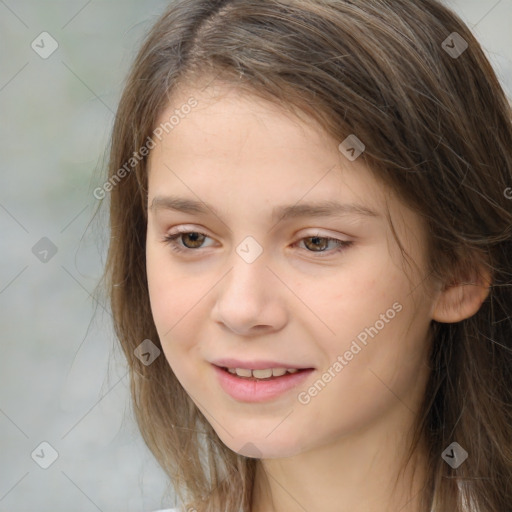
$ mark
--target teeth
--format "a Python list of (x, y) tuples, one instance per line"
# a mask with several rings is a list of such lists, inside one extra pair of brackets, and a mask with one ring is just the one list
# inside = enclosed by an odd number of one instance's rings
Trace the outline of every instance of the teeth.
[(236, 370), (236, 374), (241, 377), (251, 377), (252, 375), (252, 371), (249, 369), (241, 369), (237, 368)]
[(273, 373), (272, 369), (265, 369), (261, 370), (252, 370), (252, 376), (255, 378), (263, 379), (272, 377)]
[(267, 379), (273, 377), (279, 377), (284, 375), (287, 373), (294, 373), (298, 372), (298, 369), (274, 368), (264, 369), (260, 370), (256, 370), (237, 368), (228, 368), (228, 372), (232, 374), (236, 374), (237, 376), (246, 378)]

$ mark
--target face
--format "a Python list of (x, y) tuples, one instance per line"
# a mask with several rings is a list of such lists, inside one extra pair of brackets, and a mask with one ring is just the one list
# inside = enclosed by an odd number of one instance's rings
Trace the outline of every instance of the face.
[[(160, 121), (165, 122), (193, 95), (198, 104), (162, 137), (150, 154), (148, 184), (147, 273), (152, 313), (166, 359), (178, 380), (227, 446), (237, 452), (269, 458), (291, 456), (329, 444), (391, 417), (398, 418), (410, 415), (424, 391), (429, 326), (433, 305), (425, 293), (425, 229), (419, 219), (388, 193), (358, 158), (351, 162), (338, 148), (339, 144), (312, 121), (300, 119), (274, 105), (219, 85), (202, 91), (177, 91)], [(407, 268), (385, 215), (387, 206), (401, 242), (418, 267)], [(219, 367), (237, 368), (261, 370), (250, 378), (235, 375)], [(278, 368), (292, 369), (281, 377)], [(268, 380), (269, 368), (277, 369)]]

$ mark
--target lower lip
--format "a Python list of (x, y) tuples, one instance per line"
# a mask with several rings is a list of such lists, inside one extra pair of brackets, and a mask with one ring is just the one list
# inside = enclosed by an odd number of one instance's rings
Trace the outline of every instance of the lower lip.
[(219, 367), (212, 365), (218, 376), (221, 387), (228, 394), (236, 400), (244, 402), (263, 402), (271, 400), (300, 385), (315, 370), (311, 369), (303, 370), (292, 374), (288, 373), (283, 376), (274, 378), (267, 380), (256, 380), (238, 377)]

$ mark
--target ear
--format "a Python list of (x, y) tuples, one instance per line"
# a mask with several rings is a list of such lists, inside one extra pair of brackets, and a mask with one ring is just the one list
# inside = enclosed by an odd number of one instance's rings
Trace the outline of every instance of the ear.
[(490, 273), (482, 266), (478, 268), (466, 273), (469, 279), (453, 279), (442, 289), (434, 306), (432, 319), (442, 323), (456, 323), (475, 315), (487, 297), (489, 293), (492, 281)]

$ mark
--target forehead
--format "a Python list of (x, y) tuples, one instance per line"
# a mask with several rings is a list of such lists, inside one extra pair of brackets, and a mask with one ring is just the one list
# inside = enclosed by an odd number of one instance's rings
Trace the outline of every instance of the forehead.
[[(306, 140), (308, 148), (325, 146), (326, 135), (322, 127), (311, 118), (307, 118), (299, 111), (295, 114), (285, 107), (245, 92), (232, 86), (216, 84), (202, 89), (178, 89), (171, 98), (166, 109), (162, 112), (158, 125), (163, 126), (174, 115), (186, 110), (186, 114), (181, 114), (170, 131), (164, 134), (164, 145), (169, 142), (174, 145), (174, 150), (184, 149), (183, 144), (193, 144), (194, 155), (198, 157), (215, 148), (218, 154), (225, 150), (232, 157), (237, 154), (243, 154), (243, 150), (254, 149), (252, 158), (258, 158), (271, 145), (284, 147), (295, 152), (306, 152), (303, 144)], [(195, 104), (191, 110), (185, 107), (192, 99)], [(258, 142), (258, 147), (251, 146), (251, 142)], [(303, 120), (298, 115), (304, 116)]]
[[(149, 186), (163, 181), (174, 182), (184, 174), (194, 182), (213, 184), (218, 189), (250, 188), (253, 193), (261, 189), (268, 193), (270, 187), (296, 195), (296, 200), (305, 195), (325, 196), (327, 191), (334, 197), (352, 190), (352, 195), (362, 192), (373, 205), (382, 201), (381, 184), (377, 183), (362, 161), (349, 161), (338, 149), (340, 142), (325, 132), (317, 122), (304, 116), (300, 118), (280, 106), (231, 87), (217, 84), (206, 88), (179, 89), (174, 92), (167, 107), (160, 116), (157, 126), (162, 134), (150, 155), (149, 166)], [(183, 108), (192, 98), (195, 106), (191, 108)], [(173, 118), (172, 127), (168, 121)]]

